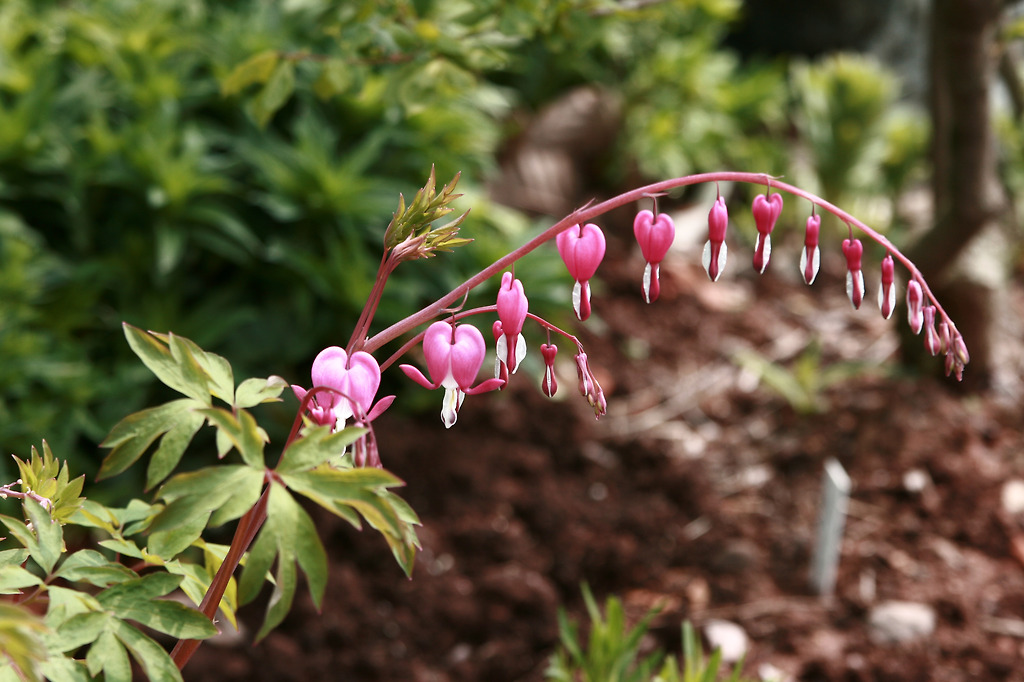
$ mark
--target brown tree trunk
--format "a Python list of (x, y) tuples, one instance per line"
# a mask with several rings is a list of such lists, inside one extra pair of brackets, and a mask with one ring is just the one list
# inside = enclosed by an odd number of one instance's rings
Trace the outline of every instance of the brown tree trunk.
[[(1005, 209), (1005, 200), (997, 174), (995, 137), (991, 123), (990, 90), (998, 66), (997, 31), (1004, 0), (934, 0), (931, 21), (930, 73), (932, 125), (933, 188), (935, 212), (935, 227), (912, 249), (910, 254), (959, 328), (972, 352), (972, 361), (965, 375), (966, 384), (980, 389), (991, 381), (992, 287), (976, 281), (954, 266), (969, 242), (986, 229), (994, 226)], [(908, 357), (919, 355), (920, 338), (905, 343)]]

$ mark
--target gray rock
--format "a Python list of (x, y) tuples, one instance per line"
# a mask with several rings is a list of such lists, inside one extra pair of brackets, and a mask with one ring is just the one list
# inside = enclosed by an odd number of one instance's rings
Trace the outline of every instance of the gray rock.
[(882, 644), (895, 644), (908, 642), (930, 636), (934, 632), (936, 624), (936, 612), (930, 605), (920, 603), (899, 601), (887, 601), (874, 606), (869, 615), (869, 635), (874, 642)]

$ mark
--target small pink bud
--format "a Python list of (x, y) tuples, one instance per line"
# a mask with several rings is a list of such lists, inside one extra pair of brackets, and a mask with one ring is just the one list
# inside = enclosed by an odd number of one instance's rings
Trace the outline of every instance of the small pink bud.
[(660, 262), (664, 259), (674, 239), (675, 233), (675, 227), (671, 217), (663, 213), (656, 216), (650, 210), (643, 210), (638, 213), (634, 221), (634, 234), (639, 244), (644, 258), (647, 262), (643, 279), (643, 290), (646, 303), (650, 303), (658, 298), (660, 292), (659, 273)]
[(579, 381), (579, 388), (581, 395), (583, 395), (594, 410), (595, 414), (598, 419), (606, 413), (607, 405), (603, 392), (599, 383), (590, 369), (586, 353), (581, 352), (575, 356)]
[(719, 195), (710, 211), (708, 219), (709, 231), (709, 240), (705, 245), (702, 257), (702, 263), (711, 281), (717, 281), (726, 264), (727, 254), (727, 246), (725, 242), (728, 220), (728, 213), (724, 199)]
[(952, 354), (952, 347), (951, 336), (948, 322), (945, 319), (938, 324), (938, 331), (941, 348), (941, 352)]
[(768, 264), (771, 251), (770, 235), (774, 228), (783, 207), (783, 196), (777, 193), (769, 196), (761, 195), (756, 196), (753, 202), (752, 210), (757, 228), (758, 235), (753, 258), (753, 266), (756, 271), (763, 274)]
[(846, 287), (848, 296), (854, 308), (859, 309), (864, 297), (865, 289), (863, 273), (861, 267), (863, 247), (859, 239), (845, 239), (842, 244), (842, 249), (847, 261), (847, 268)]
[(935, 316), (936, 310), (935, 306), (929, 305), (925, 305), (922, 311), (924, 320), (923, 325), (925, 332), (925, 349), (933, 356), (938, 355), (941, 349), (941, 342), (935, 328)]
[(545, 370), (542, 382), (542, 390), (546, 396), (553, 397), (557, 390), (557, 383), (554, 370), (554, 364), (557, 351), (557, 347), (552, 344), (541, 344), (540, 349), (545, 365)]
[(959, 333), (956, 333), (953, 338), (953, 348), (961, 365), (969, 364), (970, 358), (966, 345), (962, 337)]
[(894, 262), (891, 254), (887, 254), (881, 264), (881, 285), (879, 289), (878, 300), (880, 310), (885, 319), (889, 319), (894, 311), (895, 305)]
[(589, 281), (595, 273), (603, 258), (606, 248), (606, 241), (603, 233), (597, 225), (589, 224), (573, 226), (560, 233), (556, 238), (556, 246), (570, 274), (576, 281), (573, 292), (573, 305), (577, 318), (582, 321), (587, 319), (591, 313), (590, 301), (591, 295)]
[(820, 216), (810, 215), (806, 221), (805, 243), (801, 254), (800, 269), (805, 283), (809, 285), (813, 283), (819, 270), (820, 260), (819, 242), (820, 224)]
[(920, 285), (916, 279), (908, 282), (907, 294), (906, 298), (908, 315), (908, 323), (911, 329), (915, 334), (919, 334), (924, 324), (924, 319), (922, 310), (923, 300), (923, 293)]

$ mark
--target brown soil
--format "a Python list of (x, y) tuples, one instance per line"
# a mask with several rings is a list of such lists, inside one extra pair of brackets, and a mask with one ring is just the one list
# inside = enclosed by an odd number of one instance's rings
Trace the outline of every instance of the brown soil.
[[(348, 680), (471, 681), (540, 680), (557, 641), (556, 612), (560, 604), (581, 616), (580, 582), (587, 581), (599, 598), (619, 594), (635, 618), (660, 601), (665, 605), (652, 630), (651, 643), (678, 650), (680, 621), (732, 620), (749, 634), (748, 675), (767, 662), (799, 680), (1024, 680), (1024, 520), (1004, 513), (999, 499), (1006, 479), (1024, 476), (1024, 414), (1003, 395), (963, 398), (944, 380), (899, 376), (892, 363), (897, 319), (885, 323), (870, 305), (855, 313), (846, 302), (836, 262), (828, 261), (820, 281), (810, 289), (783, 275), (797, 269), (779, 253), (763, 278), (742, 272), (747, 255), (734, 254), (724, 280), (711, 285), (692, 254), (673, 255), (663, 267), (663, 299), (647, 307), (638, 292), (643, 262), (615, 237), (594, 302), (597, 319), (583, 338), (609, 397), (609, 415), (599, 423), (578, 395), (569, 351), (557, 401), (546, 400), (526, 367), (503, 394), (469, 398), (456, 426), (447, 432), (434, 414), (416, 420), (392, 412), (376, 424), (384, 465), (408, 483), (402, 494), (423, 518), (422, 545), (413, 580), (405, 580), (382, 539), (318, 515), (331, 558), (331, 577), (321, 614), (301, 595), (285, 624), (255, 648), (249, 643), (261, 610), (242, 611), (251, 627), (235, 645), (204, 644), (185, 672), (186, 680)], [(820, 599), (808, 589), (808, 569), (819, 509), (823, 463), (834, 456), (854, 483), (835, 597)], [(846, 360), (864, 363), (811, 395), (819, 413), (801, 413), (732, 358), (743, 347), (793, 368), (820, 339), (821, 365), (808, 376), (827, 377)], [(873, 644), (867, 633), (870, 607), (890, 598), (922, 602), (937, 610), (935, 635), (902, 645)], [(906, 485), (908, 472), (924, 486)]]

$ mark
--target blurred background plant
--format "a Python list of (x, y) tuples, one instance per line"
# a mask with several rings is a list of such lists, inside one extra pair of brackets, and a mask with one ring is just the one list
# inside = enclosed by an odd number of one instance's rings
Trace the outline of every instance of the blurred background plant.
[(584, 583), (582, 590), (587, 615), (589, 632), (586, 638), (581, 637), (579, 624), (568, 617), (565, 611), (560, 609), (558, 615), (560, 647), (551, 657), (546, 673), (547, 679), (562, 682), (714, 682), (724, 676), (730, 682), (741, 682), (742, 661), (723, 672), (722, 651), (717, 649), (705, 658), (700, 640), (689, 621), (682, 623), (682, 649), (679, 657), (668, 655), (660, 648), (642, 653), (651, 622), (661, 610), (656, 607), (648, 612), (632, 627), (628, 626), (622, 602), (618, 597), (608, 596), (603, 613), (588, 586)]

